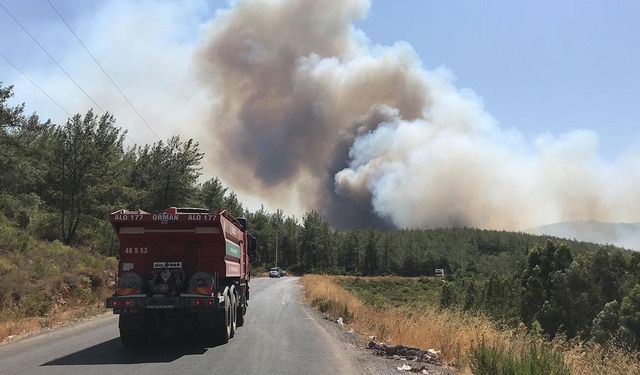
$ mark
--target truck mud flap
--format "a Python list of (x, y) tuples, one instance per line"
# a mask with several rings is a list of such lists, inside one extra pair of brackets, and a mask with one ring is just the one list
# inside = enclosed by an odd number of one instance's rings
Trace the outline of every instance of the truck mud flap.
[(145, 318), (143, 314), (128, 314), (124, 315), (120, 315), (119, 322), (119, 328), (127, 330), (135, 330), (142, 329), (145, 324)]

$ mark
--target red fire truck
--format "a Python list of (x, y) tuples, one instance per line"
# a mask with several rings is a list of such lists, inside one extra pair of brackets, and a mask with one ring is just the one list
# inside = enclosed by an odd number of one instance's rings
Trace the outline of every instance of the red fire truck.
[(211, 211), (204, 209), (171, 207), (159, 213), (151, 213), (140, 210), (120, 210), (110, 214), (110, 220), (120, 242), (118, 278), (114, 295), (106, 300), (106, 306), (119, 316), (119, 325), (121, 340), (125, 346), (137, 345), (154, 335), (192, 333), (198, 335), (210, 344), (225, 343), (234, 335), (237, 327), (243, 325), (249, 297), (249, 254), (255, 254), (255, 240), (247, 231), (246, 219), (237, 219), (225, 210)]

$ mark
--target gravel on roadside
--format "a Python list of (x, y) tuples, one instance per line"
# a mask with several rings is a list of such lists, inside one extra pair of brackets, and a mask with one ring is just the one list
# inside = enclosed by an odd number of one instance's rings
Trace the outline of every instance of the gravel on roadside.
[(329, 332), (338, 338), (343, 344), (342, 346), (344, 351), (353, 362), (355, 367), (364, 375), (373, 374), (387, 375), (412, 374), (447, 375), (457, 374), (456, 369), (449, 367), (413, 361), (397, 356), (388, 358), (385, 356), (377, 356), (375, 350), (368, 349), (370, 340), (366, 340), (355, 333), (347, 331), (344, 327), (313, 308), (305, 306), (323, 327)]

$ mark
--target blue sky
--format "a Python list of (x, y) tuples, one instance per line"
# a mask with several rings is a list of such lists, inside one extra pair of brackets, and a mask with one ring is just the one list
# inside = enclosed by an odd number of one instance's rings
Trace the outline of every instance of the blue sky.
[[(374, 0), (367, 18), (357, 23), (373, 43), (388, 45), (398, 41), (405, 41), (411, 44), (429, 70), (444, 65), (456, 75), (458, 86), (472, 89), (484, 99), (486, 109), (505, 127), (514, 127), (531, 137), (544, 132), (560, 133), (567, 130), (581, 128), (591, 129), (599, 133), (603, 155), (614, 155), (638, 139), (640, 127), (640, 22), (640, 1), (530, 1), (526, 2), (480, 1)], [(86, 57), (53, 12), (46, 0), (1, 0), (57, 58), (64, 60), (71, 52), (82, 62)], [(35, 78), (61, 74), (0, 8), (0, 50)], [(56, 0), (60, 10), (79, 31), (93, 35), (99, 44), (98, 30), (89, 30), (88, 21), (104, 10), (105, 2)], [(183, 28), (177, 37), (195, 41), (199, 32), (197, 25), (210, 17), (217, 6), (225, 6), (225, 1), (215, 1), (192, 6), (193, 26)], [(16, 88), (16, 100), (27, 102), (29, 108), (47, 116), (56, 116), (47, 101), (33, 98), (37, 93), (30, 89)], [(0, 80), (6, 83), (19, 82), (15, 71), (0, 59)], [(74, 75), (75, 64), (71, 64), (70, 72)], [(81, 95), (70, 90), (66, 95)], [(90, 93), (92, 82), (87, 82)]]
[(527, 135), (549, 132), (555, 133), (577, 128), (593, 129), (601, 136), (601, 147), (605, 154), (615, 154), (618, 148), (625, 148), (640, 132), (640, 1), (496, 1), (437, 1), (405, 0), (374, 2), (369, 17), (360, 25), (374, 42), (385, 44), (404, 39), (412, 44), (428, 68), (445, 65), (457, 76), (459, 86), (471, 88), (484, 98), (486, 107), (503, 126), (517, 128)]

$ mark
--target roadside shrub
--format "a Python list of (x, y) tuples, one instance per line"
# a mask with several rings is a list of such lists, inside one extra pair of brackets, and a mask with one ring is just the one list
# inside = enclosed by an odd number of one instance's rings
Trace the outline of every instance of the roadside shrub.
[(26, 231), (19, 229), (0, 214), (0, 288), (0, 323), (30, 317), (41, 317), (58, 311), (60, 306), (80, 306), (95, 302), (103, 297), (109, 289), (117, 267), (117, 259), (104, 257), (86, 248), (75, 248), (67, 246), (58, 241), (49, 242), (36, 239)]
[(570, 371), (569, 367), (564, 360), (562, 354), (546, 348), (543, 343), (539, 343), (533, 340), (525, 352), (519, 353), (490, 346), (483, 340), (480, 344), (472, 349), (470, 357), (470, 367), (474, 375), (569, 375)]
[(35, 292), (26, 295), (21, 299), (17, 307), (18, 312), (19, 316), (28, 317), (41, 317), (46, 315), (51, 309), (53, 304), (50, 297), (43, 291), (33, 291)]
[(344, 309), (342, 314), (343, 322), (348, 324), (349, 323), (353, 320), (353, 315), (349, 310), (347, 305), (344, 305)]
[(314, 306), (318, 308), (318, 310), (324, 313), (328, 313), (332, 312), (339, 311), (339, 309), (338, 304), (334, 301), (326, 299), (321, 298), (317, 298), (312, 301), (312, 306)]

